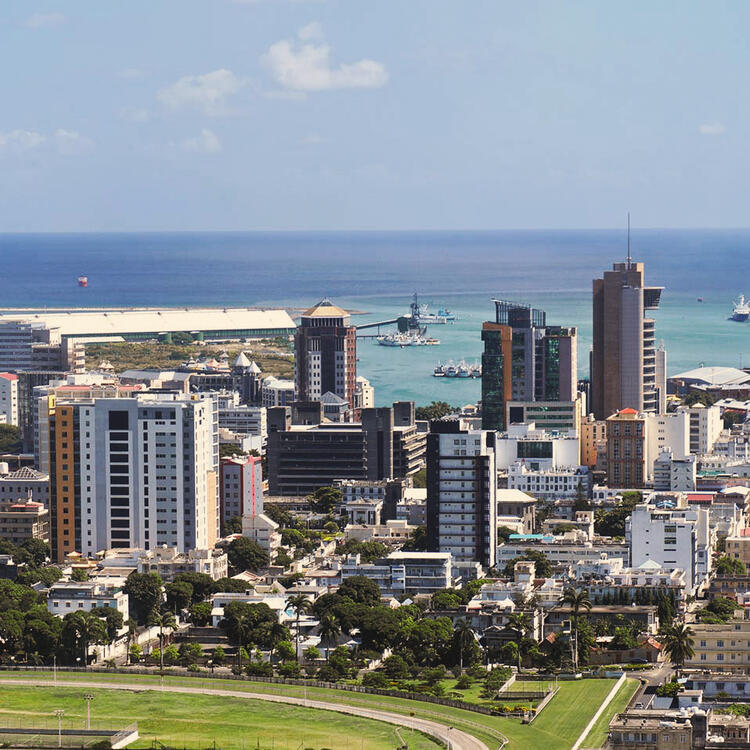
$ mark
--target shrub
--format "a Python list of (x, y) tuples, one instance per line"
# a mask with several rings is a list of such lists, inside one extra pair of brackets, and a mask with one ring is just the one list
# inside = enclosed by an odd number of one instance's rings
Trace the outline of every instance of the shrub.
[(457, 681), (455, 687), (458, 690), (465, 690), (471, 687), (472, 683), (471, 677), (467, 674), (460, 676)]
[(193, 663), (187, 666), (187, 671), (190, 672), (200, 672), (204, 671), (197, 664)]
[(266, 677), (273, 676), (273, 666), (268, 662), (258, 661), (254, 661), (244, 667), (246, 674), (250, 676), (257, 676)]
[(390, 684), (388, 677), (382, 672), (377, 671), (366, 673), (362, 678), (362, 685), (375, 688), (388, 688)]

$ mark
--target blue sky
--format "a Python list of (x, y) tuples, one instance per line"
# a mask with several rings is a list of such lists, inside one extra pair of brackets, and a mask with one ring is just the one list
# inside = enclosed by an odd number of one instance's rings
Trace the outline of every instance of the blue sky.
[(495, 0), (99, 0), (4, 0), (0, 9), (0, 43), (5, 63), (0, 81), (0, 231), (323, 229), (580, 228), (622, 226), (627, 209), (639, 227), (747, 227), (747, 199), (750, 177), (748, 73), (750, 69), (750, 3), (640, 0), (626, 3)]

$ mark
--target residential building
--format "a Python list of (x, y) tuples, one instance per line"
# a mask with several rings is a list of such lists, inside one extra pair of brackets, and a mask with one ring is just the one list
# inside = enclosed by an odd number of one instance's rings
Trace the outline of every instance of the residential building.
[(147, 550), (159, 545), (174, 547), (181, 551), (212, 548), (219, 534), (218, 451), (218, 426), (213, 400), (199, 395), (141, 393), (132, 398), (96, 398), (86, 401), (56, 402), (49, 414), (51, 543), (54, 559), (61, 560), (74, 550), (90, 557), (103, 548), (142, 547)]
[(273, 376), (269, 376), (263, 379), (261, 387), (261, 405), (266, 408), (276, 407), (290, 405), (295, 399), (295, 384), (293, 380), (283, 379), (277, 378)]
[(630, 552), (629, 566), (637, 568), (649, 560), (668, 570), (678, 568), (685, 571), (687, 591), (694, 596), (705, 584), (711, 569), (711, 554), (713, 546), (713, 534), (710, 526), (708, 510), (688, 508), (685, 496), (680, 494), (654, 495), (651, 503), (637, 504), (626, 522), (626, 539)]
[(268, 463), (269, 494), (306, 496), (320, 487), (333, 484), (335, 480), (344, 479), (373, 481), (411, 477), (424, 466), (426, 434), (417, 431), (412, 402), (396, 402), (393, 406), (361, 410), (361, 421), (353, 423), (292, 424), (287, 408), (269, 410)]
[(220, 407), (218, 413), (219, 428), (227, 429), (235, 433), (260, 437), (264, 444), (268, 436), (266, 408), (244, 404), (239, 404), (239, 393), (233, 392), (233, 403), (229, 403)]
[(509, 425), (508, 430), (498, 434), (496, 441), (497, 464), (499, 470), (506, 470), (518, 460), (533, 464), (534, 469), (549, 469), (579, 466), (579, 442), (575, 432), (550, 432), (538, 429), (534, 423)]
[(262, 486), (263, 482), (261, 457), (249, 456), (224, 457), (220, 462), (220, 492), (221, 522), (225, 523), (235, 517), (240, 517), (247, 513), (253, 515), (263, 513), (263, 501)]
[(574, 533), (574, 539), (570, 538), (568, 534), (557, 536), (539, 534), (523, 535), (511, 535), (509, 541), (497, 546), (497, 562), (496, 566), (500, 571), (509, 562), (525, 554), (527, 550), (534, 550), (543, 553), (554, 566), (561, 566), (568, 567), (582, 561), (598, 561), (603, 553), (607, 554), (609, 558), (619, 558), (627, 562), (629, 554), (628, 546), (624, 543), (607, 541), (602, 543), (593, 543), (585, 538), (583, 534)]
[(0, 423), (17, 426), (20, 424), (19, 404), (18, 395), (18, 375), (5, 372), (0, 372)]
[(695, 669), (715, 671), (721, 670), (750, 675), (750, 620), (732, 620), (723, 624), (715, 624), (691, 623), (690, 626), (693, 631), (693, 642), (694, 655), (685, 661), (685, 668), (689, 670)]
[(589, 496), (591, 488), (591, 477), (588, 467), (582, 466), (577, 466), (548, 469), (533, 469), (533, 462), (517, 461), (507, 469), (507, 485), (509, 489), (515, 489), (533, 496), (538, 499), (575, 499), (581, 494), (585, 497)]
[(590, 414), (580, 421), (579, 434), (579, 440), (581, 456), (580, 463), (592, 469), (605, 470), (606, 458), (607, 425), (606, 420), (597, 420)]
[(37, 405), (37, 395), (34, 390), (38, 386), (44, 386), (55, 380), (62, 380), (66, 377), (66, 373), (59, 371), (23, 371), (18, 373), (19, 425), (21, 429), (22, 447), (24, 453), (35, 453), (34, 421)]
[(733, 559), (739, 560), (745, 567), (746, 572), (750, 575), (750, 529), (742, 529), (738, 534), (727, 537), (725, 541), (725, 554)]
[(49, 511), (40, 503), (29, 500), (21, 499), (16, 501), (0, 501), (0, 538), (18, 545), (29, 539), (38, 539), (45, 542), (49, 542)]
[(381, 595), (396, 597), (408, 595), (413, 596), (421, 594), (428, 595), (452, 586), (453, 582), (451, 572), (452, 564), (450, 552), (410, 552), (396, 551), (369, 564), (361, 563), (359, 555), (350, 556), (342, 563), (341, 572), (342, 581), (353, 576), (364, 576), (376, 582), (381, 590)]
[(141, 548), (119, 548), (107, 550), (97, 555), (99, 562), (99, 568), (111, 574), (121, 570), (123, 578), (132, 572), (143, 573), (158, 573), (164, 581), (172, 581), (179, 573), (192, 572), (205, 574), (217, 580), (228, 576), (228, 559), (226, 553), (219, 549), (195, 549), (179, 552), (176, 548), (159, 545), (148, 550)]
[(661, 491), (684, 492), (691, 492), (695, 491), (697, 474), (696, 469), (696, 458), (693, 454), (682, 458), (675, 458), (669, 449), (659, 454), (653, 465), (653, 484), (654, 490)]
[[(649, 711), (629, 711), (616, 715), (609, 723), (609, 746), (614, 750), (669, 750), (674, 747), (689, 750), (705, 746), (705, 725), (702, 732), (696, 732), (691, 721), (692, 716), (671, 711), (669, 718)], [(694, 743), (694, 736), (703, 738), (700, 745)], [(705, 722), (705, 712), (703, 718)]]
[(629, 249), (626, 263), (614, 263), (612, 271), (605, 271), (602, 278), (593, 280), (593, 346), (591, 354), (591, 410), (597, 420), (603, 420), (624, 409), (632, 409), (638, 412), (664, 413), (665, 409), (666, 391), (666, 354), (662, 348), (656, 349), (654, 320), (645, 316), (649, 311), (658, 308), (662, 287), (645, 287), (644, 264), (631, 261)]
[(648, 422), (645, 415), (631, 408), (625, 408), (606, 418), (607, 430), (607, 478), (609, 486), (615, 488), (643, 488), (650, 480), (648, 459), (647, 440)]
[(374, 399), (374, 389), (369, 380), (361, 376), (357, 376), (355, 381), (354, 402), (354, 409), (358, 410), (366, 408), (374, 408), (375, 404)]
[(109, 607), (122, 613), (124, 622), (129, 619), (128, 596), (119, 588), (105, 585), (101, 583), (89, 581), (81, 582), (63, 582), (59, 581), (50, 586), (47, 602), (48, 611), (60, 618), (74, 611), (89, 611), (98, 607)]
[(523, 402), (574, 402), (577, 396), (577, 333), (575, 328), (547, 326), (545, 312), (525, 305), (495, 299), (495, 321), (483, 324), (482, 336), (485, 346), (482, 362), (482, 381), (483, 429), (504, 430), (507, 426), (506, 405), (508, 401)]
[(494, 567), (496, 560), (497, 526), (496, 433), (489, 431), (461, 430), (458, 422), (435, 422), (427, 440), (427, 542), (429, 551), (448, 552), (456, 562), (478, 562), (485, 566)]
[(575, 400), (569, 401), (507, 401), (506, 406), (506, 419), (505, 423), (508, 427), (513, 424), (528, 423), (534, 423), (538, 429), (553, 432), (577, 432), (581, 421), (583, 399), (579, 393)]
[(716, 405), (706, 406), (699, 402), (689, 407), (684, 406), (678, 407), (677, 411), (687, 413), (689, 421), (689, 453), (696, 455), (702, 455), (711, 453), (723, 427), (720, 407)]
[(23, 467), (13, 472), (8, 472), (8, 464), (0, 463), (0, 502), (14, 501), (18, 499), (31, 500), (39, 503), (45, 507), (49, 507), (49, 475), (39, 472), (29, 467)]
[(46, 325), (36, 314), (33, 320), (19, 320), (7, 313), (0, 324), (0, 369), (17, 373), (21, 371), (42, 371), (46, 370), (82, 372), (85, 368), (85, 348), (75, 342), (69, 342), (62, 339), (59, 327)]
[[(536, 502), (535, 498), (518, 489), (496, 489), (496, 503), (498, 520), (502, 517), (512, 517), (521, 521), (524, 533), (532, 533), (535, 525), (536, 511)], [(500, 519), (497, 524), (501, 524)]]
[(327, 391), (344, 399), (353, 409), (356, 380), (356, 328), (350, 324), (350, 315), (326, 298), (316, 305), (302, 313), (300, 324), (295, 335), (295, 386), (298, 399), (304, 401), (318, 401)]

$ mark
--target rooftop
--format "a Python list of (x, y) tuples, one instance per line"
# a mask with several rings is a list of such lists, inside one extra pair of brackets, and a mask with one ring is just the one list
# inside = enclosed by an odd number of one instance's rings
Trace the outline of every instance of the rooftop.
[(673, 380), (686, 380), (712, 386), (721, 386), (740, 385), (750, 382), (750, 374), (742, 370), (731, 367), (699, 367), (676, 375), (671, 378)]

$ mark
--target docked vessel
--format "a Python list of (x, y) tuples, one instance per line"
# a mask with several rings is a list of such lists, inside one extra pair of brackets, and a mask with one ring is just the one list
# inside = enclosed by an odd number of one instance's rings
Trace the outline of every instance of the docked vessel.
[(88, 280), (87, 276), (83, 275), (80, 275), (77, 280), (78, 286), (81, 287), (87, 287), (88, 285)]
[(481, 365), (477, 364), (469, 365), (463, 360), (456, 364), (452, 359), (444, 364), (440, 363), (434, 368), (433, 376), (437, 377), (456, 378), (476, 378), (481, 377)]
[(746, 301), (745, 297), (741, 294), (734, 304), (733, 312), (730, 318), (730, 320), (738, 322), (746, 322), (750, 317), (750, 302)]
[(413, 300), (410, 306), (410, 311), (411, 321), (416, 325), (421, 325), (429, 323), (436, 324), (445, 324), (453, 322), (457, 319), (455, 315), (449, 309), (442, 307), (435, 313), (429, 312), (429, 306), (426, 304), (420, 304), (418, 298), (418, 294), (414, 293)]
[(402, 333), (393, 333), (380, 336), (376, 338), (377, 343), (382, 346), (394, 347), (421, 346), (433, 346), (441, 344), (439, 340), (431, 337), (427, 337), (421, 334), (413, 333), (408, 334)]

